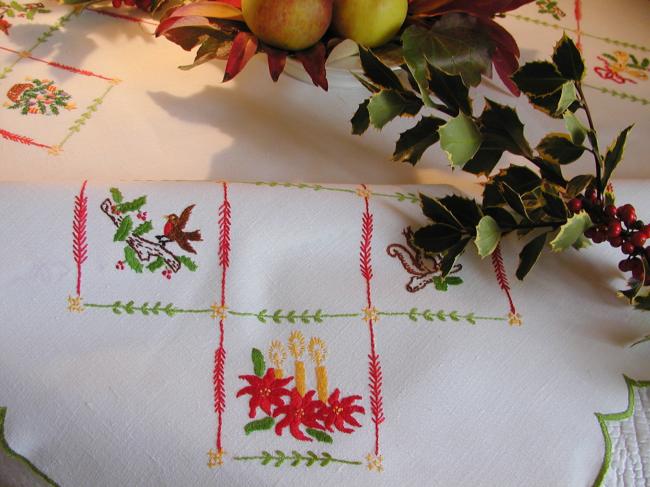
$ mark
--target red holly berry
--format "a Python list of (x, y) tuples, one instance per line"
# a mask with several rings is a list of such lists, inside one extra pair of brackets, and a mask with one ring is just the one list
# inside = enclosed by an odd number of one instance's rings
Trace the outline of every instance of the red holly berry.
[(582, 200), (577, 198), (573, 198), (568, 202), (568, 206), (571, 212), (576, 213), (580, 212), (583, 208), (583, 204)]
[(608, 240), (610, 242), (611, 246), (617, 248), (621, 246), (623, 242), (623, 238), (621, 236), (618, 236), (614, 237), (609, 237)]
[(597, 229), (592, 238), (593, 242), (596, 243), (600, 243), (604, 242), (607, 238), (606, 232), (602, 229)]
[(628, 259), (624, 259), (619, 262), (618, 267), (621, 272), (628, 272), (630, 269), (631, 271), (630, 264), (630, 260)]
[(604, 212), (607, 217), (614, 218), (616, 215), (617, 209), (614, 205), (610, 204), (604, 208)]
[(611, 238), (612, 237), (617, 237), (621, 235), (622, 231), (622, 227), (620, 222), (616, 220), (612, 220), (608, 225), (607, 230), (607, 236)]
[(644, 245), (647, 239), (645, 232), (641, 231), (640, 231), (633, 233), (630, 239), (630, 242), (636, 247), (643, 248)]
[(626, 204), (617, 209), (617, 215), (628, 227), (632, 225), (636, 220), (636, 214), (635, 210), (633, 206), (629, 204)]
[(635, 247), (631, 242), (627, 241), (621, 245), (621, 249), (624, 254), (628, 254), (628, 255), (633, 253), (635, 249)]
[(595, 202), (597, 199), (597, 193), (595, 189), (591, 188), (585, 192), (585, 195), (586, 199), (592, 202)]

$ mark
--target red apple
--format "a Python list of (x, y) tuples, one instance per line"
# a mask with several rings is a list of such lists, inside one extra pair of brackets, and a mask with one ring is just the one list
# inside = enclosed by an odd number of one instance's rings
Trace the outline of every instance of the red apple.
[(242, 0), (242, 11), (245, 22), (250, 29), (259, 39), (273, 47), (293, 51), (302, 50), (310, 47), (320, 40), (327, 30), (331, 22), (332, 14), (332, 0)]

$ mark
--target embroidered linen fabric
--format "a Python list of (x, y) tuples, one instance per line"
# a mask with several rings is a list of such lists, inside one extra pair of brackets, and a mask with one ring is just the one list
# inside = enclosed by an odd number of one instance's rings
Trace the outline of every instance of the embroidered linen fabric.
[[(605, 446), (595, 413), (624, 411), (628, 403), (622, 373), (643, 378), (650, 366), (646, 349), (624, 347), (647, 331), (647, 322), (613, 295), (607, 276), (614, 254), (605, 249), (590, 249), (578, 256), (547, 256), (522, 287), (512, 279), (510, 294), (524, 325), (509, 325), (510, 306), (489, 262), (468, 251), (461, 270), (451, 275), (462, 280), (442, 291), (432, 281), (415, 293), (408, 290), (414, 259), (386, 251), (397, 244), (408, 250), (403, 227), (423, 225), (424, 217), (410, 198), (420, 190), (435, 196), (450, 192), (446, 187), (417, 187), (200, 183), (82, 183), (58, 185), (3, 183), (1, 219), (11, 232), (4, 245), (6, 258), (0, 284), (5, 293), (1, 308), (3, 338), (0, 342), (0, 399), (7, 410), (4, 435), (11, 448), (60, 485), (305, 485), (425, 485), (591, 485), (602, 466)], [(619, 184), (620, 197), (637, 205), (644, 200), (644, 184)], [(503, 250), (506, 269), (514, 268), (514, 250), (508, 242)], [(157, 252), (179, 264), (159, 263)]]

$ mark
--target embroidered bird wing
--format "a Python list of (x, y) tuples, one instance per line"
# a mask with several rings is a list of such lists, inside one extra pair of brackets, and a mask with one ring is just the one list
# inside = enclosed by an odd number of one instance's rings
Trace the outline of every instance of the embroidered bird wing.
[(181, 230), (185, 227), (188, 221), (193, 209), (195, 205), (193, 204), (184, 209), (179, 218), (178, 223), (178, 229)]

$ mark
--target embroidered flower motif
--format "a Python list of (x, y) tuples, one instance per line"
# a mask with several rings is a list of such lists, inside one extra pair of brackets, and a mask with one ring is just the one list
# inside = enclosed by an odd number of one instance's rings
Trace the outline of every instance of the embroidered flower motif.
[[(17, 54), (22, 58), (29, 58), (31, 55), (32, 54), (28, 51), (21, 51)], [(25, 78), (28, 79), (30, 78)]]
[(209, 468), (213, 468), (221, 466), (224, 464), (224, 459), (223, 459), (225, 452), (223, 449), (216, 451), (210, 449), (208, 453), (208, 464), (207, 464)]
[(356, 190), (356, 195), (364, 199), (368, 199), (370, 198), (372, 194), (370, 190), (362, 186), (359, 186)]
[(63, 107), (67, 110), (73, 110), (77, 108), (77, 106), (75, 102), (69, 102)]
[(516, 313), (510, 312), (508, 317), (508, 321), (509, 325), (514, 326), (520, 326), (523, 324), (522, 317), (519, 313)]
[(323, 425), (319, 423), (320, 417), (319, 411), (322, 407), (322, 402), (312, 399), (316, 392), (312, 390), (301, 396), (296, 388), (291, 391), (289, 403), (277, 407), (273, 413), (273, 417), (277, 417), (281, 415), (285, 415), (283, 419), (278, 422), (275, 427), (275, 431), (277, 435), (281, 436), (284, 428), (289, 427), (289, 430), (293, 437), (301, 441), (312, 441), (312, 439), (306, 436), (300, 428), (301, 425), (320, 430), (324, 429)]
[(377, 455), (370, 453), (366, 457), (367, 463), (367, 467), (369, 471), (374, 471), (381, 472), (384, 470), (383, 465), (383, 455)]
[(363, 426), (352, 416), (356, 413), (365, 414), (365, 408), (353, 403), (358, 400), (361, 400), (361, 396), (357, 395), (350, 396), (340, 399), (340, 392), (337, 387), (329, 397), (327, 405), (323, 404), (319, 412), (322, 417), (325, 427), (329, 431), (333, 431), (334, 426), (338, 431), (350, 434), (355, 431), (351, 428), (347, 428), (344, 424), (348, 424), (357, 427)]
[(84, 311), (84, 308), (82, 302), (82, 297), (80, 296), (68, 296), (67, 300), (68, 304), (67, 307), (68, 311), (80, 313)]
[(374, 307), (363, 308), (362, 313), (363, 311), (363, 318), (362, 316), (363, 321), (367, 322), (368, 324), (371, 320), (373, 323), (379, 320), (378, 310), (373, 306)]
[(225, 306), (217, 305), (216, 303), (210, 306), (212, 310), (211, 318), (214, 319), (218, 319), (222, 320), (226, 318), (228, 308), (229, 307)]
[(245, 375), (239, 376), (239, 378), (248, 381), (249, 385), (239, 390), (236, 397), (248, 394), (252, 395), (249, 402), (249, 417), (254, 418), (258, 407), (265, 413), (270, 416), (272, 413), (272, 405), (277, 407), (276, 411), (285, 404), (281, 396), (290, 396), (290, 391), (284, 387), (293, 380), (293, 377), (284, 378), (280, 379), (275, 377), (275, 369), (269, 368), (263, 378), (255, 375)]

